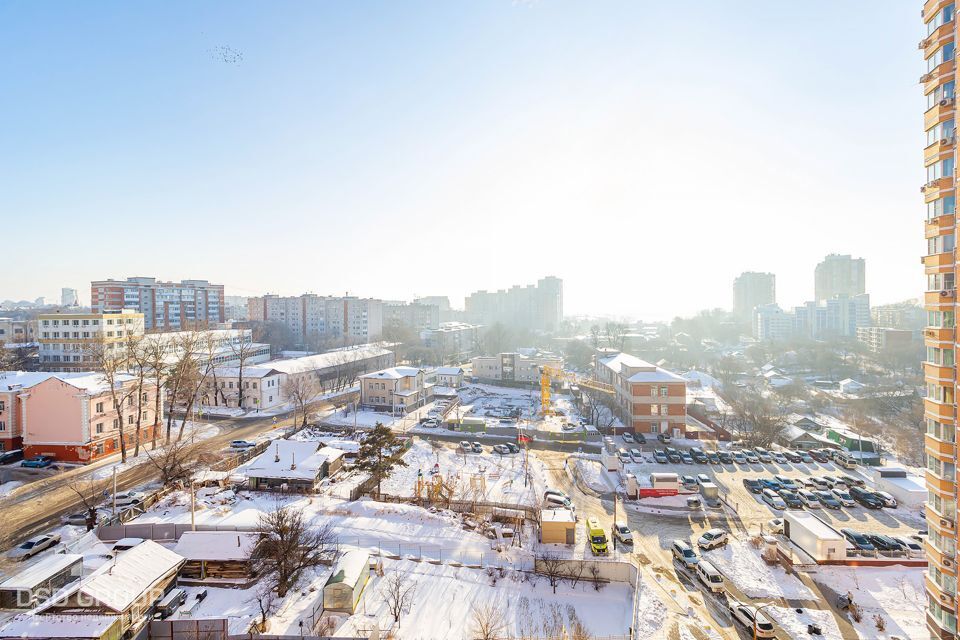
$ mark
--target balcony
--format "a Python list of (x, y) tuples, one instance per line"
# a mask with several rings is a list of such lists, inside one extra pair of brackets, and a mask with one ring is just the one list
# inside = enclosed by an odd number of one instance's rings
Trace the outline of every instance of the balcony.
[(951, 59), (941, 63), (928, 72), (924, 74), (920, 77), (920, 82), (924, 85), (922, 93), (926, 94), (936, 89), (937, 85), (948, 79), (952, 76), (955, 69), (955, 60)]
[(953, 151), (956, 138), (952, 135), (942, 138), (924, 148), (924, 164), (927, 165), (939, 158), (941, 154)]
[(925, 238), (928, 238), (947, 233), (952, 230), (955, 224), (955, 215), (952, 213), (945, 214), (930, 218), (925, 221)]
[(924, 304), (926, 305), (933, 306), (943, 304), (954, 304), (956, 300), (956, 289), (946, 289), (942, 290), (927, 291), (924, 296)]
[(934, 268), (934, 272), (939, 270), (940, 267), (952, 267), (955, 263), (955, 259), (953, 251), (927, 255), (921, 258), (922, 264), (927, 268)]
[(954, 186), (954, 180), (953, 176), (946, 176), (929, 181), (921, 187), (921, 193), (923, 193), (927, 202), (937, 199), (943, 195), (945, 191), (952, 190)]
[(928, 327), (923, 330), (923, 335), (924, 339), (936, 342), (953, 342), (955, 334), (955, 329), (953, 328), (939, 327), (941, 328)]
[(923, 57), (926, 59), (940, 46), (946, 42), (949, 42), (949, 37), (953, 34), (954, 21), (950, 21), (940, 26), (927, 36), (918, 42), (918, 49), (923, 51)]
[(943, 99), (937, 104), (932, 107), (925, 112), (924, 117), (925, 125), (923, 130), (928, 130), (937, 124), (953, 117), (955, 113), (955, 98), (951, 97)]
[(953, 0), (926, 0), (921, 13), (922, 18), (926, 21), (933, 17), (937, 11), (951, 2)]
[[(925, 479), (928, 486), (941, 493), (955, 494), (956, 483), (953, 480), (945, 477), (941, 478), (928, 469), (925, 472)], [(952, 531), (955, 529), (955, 524), (949, 521), (949, 526), (944, 525), (940, 528)]]
[(924, 376), (928, 379), (935, 379), (941, 381), (946, 381), (951, 382), (955, 380), (956, 374), (955, 366), (948, 366), (940, 365), (930, 362), (923, 362)]
[(939, 458), (952, 458), (957, 450), (956, 443), (939, 440), (928, 434), (925, 437), (925, 447), (927, 452)]

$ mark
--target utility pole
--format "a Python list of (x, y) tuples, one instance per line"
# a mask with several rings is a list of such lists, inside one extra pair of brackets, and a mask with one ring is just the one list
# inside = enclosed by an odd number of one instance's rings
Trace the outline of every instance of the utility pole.
[(614, 491), (613, 502), (613, 524), (611, 530), (611, 537), (613, 549), (615, 552), (617, 548), (616, 526), (617, 516), (617, 493), (618, 492)]
[(191, 480), (190, 488), (191, 494), (191, 530), (196, 532), (195, 521), (195, 484), (193, 480)]
[(112, 495), (112, 516), (116, 516), (117, 486), (117, 468), (115, 464), (112, 469), (112, 486), (113, 490)]

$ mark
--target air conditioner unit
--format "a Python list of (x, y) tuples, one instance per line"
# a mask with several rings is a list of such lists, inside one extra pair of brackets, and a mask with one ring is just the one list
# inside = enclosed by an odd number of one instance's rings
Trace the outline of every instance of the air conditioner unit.
[(951, 561), (947, 559), (944, 558), (942, 563), (944, 567), (951, 567), (953, 566)]
[(921, 76), (919, 80), (920, 83), (924, 83), (928, 81), (932, 78), (932, 74), (930, 73), (926, 73)]
[(918, 44), (918, 49), (922, 50), (925, 49), (928, 44), (928, 40), (924, 39), (925, 40), (921, 40)]
[(942, 297), (946, 297), (950, 295), (951, 295), (951, 290), (941, 290), (940, 292), (940, 296)]

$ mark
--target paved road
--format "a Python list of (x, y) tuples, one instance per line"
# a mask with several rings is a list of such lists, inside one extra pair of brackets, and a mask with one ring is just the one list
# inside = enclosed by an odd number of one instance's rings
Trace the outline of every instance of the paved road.
[[(0, 500), (0, 550), (10, 548), (27, 537), (38, 534), (60, 524), (62, 516), (83, 510), (82, 502), (72, 487), (96, 470), (97, 466), (74, 468), (35, 482), (20, 490), (12, 496)], [(276, 425), (273, 417), (253, 418), (237, 418), (217, 420), (216, 424), (220, 430), (218, 434), (202, 441), (214, 451), (228, 445), (231, 440), (250, 438), (278, 427), (292, 426), (292, 413), (278, 415)], [(118, 490), (133, 489), (159, 479), (155, 468), (149, 463), (137, 465), (118, 473), (117, 482)], [(96, 491), (111, 490), (112, 480), (108, 478), (96, 482)], [(311, 407), (311, 411), (329, 408), (327, 403)]]

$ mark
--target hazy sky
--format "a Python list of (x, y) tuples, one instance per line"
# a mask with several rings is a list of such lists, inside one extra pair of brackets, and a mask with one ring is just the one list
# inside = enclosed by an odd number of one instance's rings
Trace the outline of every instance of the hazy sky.
[(919, 296), (922, 290), (922, 123), (920, 2), (901, 0), (622, 2), (344, 2), (105, 3), (7, 2), (0, 4), (0, 209), (6, 266), (0, 279), (0, 298), (58, 297), (60, 286), (77, 287), (88, 302), (90, 279), (148, 274), (166, 279), (205, 278), (226, 284), (228, 294), (344, 293), (387, 298), (448, 294), (458, 305), (468, 291), (532, 282), (548, 273), (564, 278), (566, 310), (660, 318), (731, 304), (731, 282), (743, 270), (774, 271), (780, 304), (793, 305), (813, 296), (813, 266), (829, 252), (851, 253), (867, 259), (867, 286), (875, 303)]

